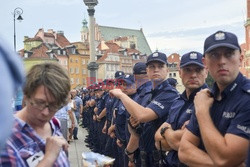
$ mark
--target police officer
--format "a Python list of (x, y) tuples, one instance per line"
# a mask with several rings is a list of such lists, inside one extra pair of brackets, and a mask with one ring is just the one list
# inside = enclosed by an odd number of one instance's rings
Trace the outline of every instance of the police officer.
[(194, 100), (195, 111), (192, 115), (189, 123), (181, 141), (178, 154), (181, 161), (189, 166), (238, 166), (243, 164), (246, 159), (249, 147), (250, 131), (250, 81), (248, 80), (240, 73), (239, 68), (241, 65), (243, 57), (241, 54), (241, 50), (236, 35), (230, 32), (218, 31), (206, 38), (204, 45), (204, 64), (208, 69), (212, 77), (215, 81), (212, 91), (205, 89), (197, 93)]
[(185, 129), (185, 125), (189, 122), (190, 117), (194, 110), (194, 105), (193, 101), (196, 94), (198, 92), (202, 89), (207, 88), (207, 85), (205, 84), (205, 80), (207, 76), (207, 71), (204, 67), (202, 60), (203, 55), (198, 52), (193, 51), (182, 55), (180, 65), (179, 75), (185, 88), (185, 90), (181, 95), (172, 105), (170, 111), (169, 116), (166, 122), (162, 124), (160, 128), (157, 131), (155, 135), (155, 143), (158, 149), (161, 149), (165, 151), (169, 151), (167, 155), (165, 160), (166, 166), (177, 167), (182, 166), (178, 158), (178, 150), (180, 141)]
[(96, 108), (94, 110), (95, 114), (94, 117), (95, 122), (96, 120), (97, 126), (97, 139), (98, 137), (97, 143), (98, 141), (97, 145), (99, 145), (99, 148), (97, 148), (98, 152), (102, 154), (104, 153), (104, 151), (106, 143), (106, 134), (102, 133), (102, 130), (104, 126), (106, 119), (106, 109), (105, 105), (107, 101), (108, 94), (103, 90), (101, 85), (104, 85), (102, 84), (98, 84), (95, 90), (96, 97), (99, 99), (97, 103), (96, 104)]
[(93, 121), (94, 109), (96, 105), (96, 99), (94, 91), (94, 87), (95, 86), (91, 85), (88, 87), (90, 99), (86, 102), (87, 111), (86, 112), (88, 122), (87, 125), (88, 135), (87, 135), (85, 140), (84, 140), (87, 144), (86, 146), (90, 148), (91, 150), (95, 151), (95, 148), (94, 148), (96, 136), (95, 131), (95, 126), (94, 128), (95, 122)]
[(176, 79), (174, 78), (169, 78), (167, 79), (169, 83), (169, 84), (173, 86), (175, 89), (178, 83)]
[[(107, 99), (105, 106), (106, 110), (106, 120), (104, 126), (102, 130), (102, 134), (103, 133), (107, 135), (107, 140), (104, 151), (104, 155), (112, 157), (114, 157), (113, 150), (112, 146), (113, 140), (108, 134), (108, 129), (111, 125), (112, 117), (112, 113), (113, 115), (112, 109), (114, 105), (115, 99), (117, 99), (110, 96), (109, 97), (109, 93)], [(108, 93), (109, 91), (109, 90), (114, 88), (114, 80), (112, 79), (107, 79), (105, 80), (104, 81), (104, 88)]]
[(162, 123), (166, 120), (169, 113), (169, 109), (173, 102), (179, 96), (177, 91), (168, 83), (167, 78), (168, 71), (167, 64), (167, 58), (165, 54), (160, 52), (155, 52), (148, 56), (146, 64), (147, 66), (147, 73), (152, 83), (152, 89), (153, 87), (152, 96), (148, 101), (148, 106), (144, 107), (135, 102), (120, 90), (116, 89), (110, 91), (110, 94), (120, 99), (129, 113), (134, 117), (141, 123), (146, 123), (147, 130), (140, 136), (143, 140), (145, 151), (144, 150), (143, 160), (146, 161), (145, 165), (150, 166), (156, 166), (159, 159), (158, 153), (153, 154), (154, 150), (155, 150), (154, 145), (154, 135), (156, 131)]
[[(118, 147), (116, 142), (117, 140), (115, 133), (115, 117), (114, 117), (116, 112), (118, 111), (119, 99), (112, 97), (114, 101), (113, 104), (113, 105), (110, 111), (111, 113), (111, 124), (109, 128), (108, 127), (108, 132), (107, 132), (109, 136), (107, 143), (106, 148), (110, 148), (111, 146), (113, 157), (115, 160), (113, 166), (116, 167), (120, 167), (119, 160)], [(114, 85), (115, 87), (120, 88), (121, 83), (119, 78), (126, 74), (122, 71), (117, 71), (115, 74)]]
[[(143, 106), (146, 106), (148, 102), (148, 98), (149, 100), (151, 98), (151, 94), (152, 84), (148, 77), (146, 70), (146, 63), (142, 62), (139, 62), (134, 65), (133, 69), (133, 73), (135, 78), (136, 87), (137, 89), (135, 97), (133, 100), (139, 104)], [(131, 116), (129, 120), (128, 121), (131, 125), (132, 128), (129, 128), (131, 134), (125, 152), (127, 154), (129, 162), (128, 166), (130, 166), (135, 165), (139, 167), (141, 166), (140, 156), (139, 143), (140, 135), (142, 131), (142, 127), (143, 125), (137, 120), (133, 117)]]
[[(115, 125), (115, 132), (117, 139), (118, 151), (120, 162), (120, 166), (127, 166), (128, 162), (128, 160), (126, 156), (125, 155), (124, 151), (127, 145), (128, 140), (130, 135), (127, 128), (127, 121), (128, 115), (126, 110), (121, 100), (119, 100), (118, 110), (116, 114)], [(119, 78), (122, 84), (120, 88), (122, 91), (124, 93), (130, 97), (132, 100), (135, 96), (136, 90), (135, 84), (134, 77), (133, 75), (125, 75)]]

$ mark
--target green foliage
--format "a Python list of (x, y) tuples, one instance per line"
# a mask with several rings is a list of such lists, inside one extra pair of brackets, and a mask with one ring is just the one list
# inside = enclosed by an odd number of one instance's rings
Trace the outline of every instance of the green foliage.
[(210, 74), (211, 73), (208, 73), (208, 77), (206, 78), (206, 82), (210, 89), (211, 87), (212, 89), (214, 82), (214, 81)]

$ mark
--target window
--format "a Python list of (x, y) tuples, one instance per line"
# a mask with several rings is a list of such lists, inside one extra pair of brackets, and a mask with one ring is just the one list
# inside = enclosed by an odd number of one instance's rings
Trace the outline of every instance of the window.
[(74, 72), (74, 68), (70, 68), (70, 73), (73, 74)]
[(173, 77), (176, 77), (176, 73), (173, 73)]
[(110, 65), (108, 64), (106, 64), (107, 71), (110, 71)]
[(169, 78), (172, 78), (172, 73), (169, 73)]
[(82, 65), (86, 64), (85, 63), (85, 59), (82, 59)]
[(68, 61), (66, 60), (64, 60), (64, 65), (67, 65), (68, 63)]
[(71, 64), (73, 61), (73, 59), (71, 57), (70, 60)]
[(78, 59), (77, 60), (76, 58), (75, 63), (78, 63)]
[(83, 78), (83, 84), (86, 84), (86, 80), (87, 79)]
[(57, 50), (58, 55), (60, 55), (61, 51), (60, 53), (60, 50)]
[(74, 78), (70, 78), (71, 84), (74, 84)]
[(66, 51), (64, 49), (63, 51), (63, 55), (66, 55)]
[(74, 79), (76, 80), (76, 84), (79, 84), (79, 78)]
[(130, 47), (131, 49), (135, 49), (136, 47), (135, 43), (131, 42), (130, 45)]
[(76, 74), (79, 74), (79, 68), (75, 68)]
[(86, 69), (82, 69), (82, 74), (86, 74)]

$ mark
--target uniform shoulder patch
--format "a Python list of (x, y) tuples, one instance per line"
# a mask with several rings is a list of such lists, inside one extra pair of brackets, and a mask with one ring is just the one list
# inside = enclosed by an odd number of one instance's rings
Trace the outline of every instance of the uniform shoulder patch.
[(246, 80), (248, 81), (242, 86), (242, 90), (247, 93), (250, 94), (250, 80)]

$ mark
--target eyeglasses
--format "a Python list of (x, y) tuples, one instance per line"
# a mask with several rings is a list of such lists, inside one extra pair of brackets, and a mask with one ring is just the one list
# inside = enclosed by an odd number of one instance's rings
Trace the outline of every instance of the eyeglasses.
[(53, 104), (47, 104), (43, 101), (38, 101), (30, 99), (29, 102), (33, 108), (37, 109), (41, 111), (45, 109), (46, 108), (50, 109), (48, 110), (51, 111), (55, 111), (59, 109), (60, 107), (59, 105)]

